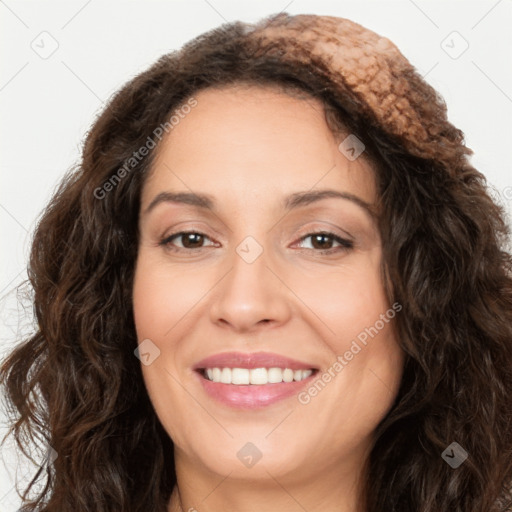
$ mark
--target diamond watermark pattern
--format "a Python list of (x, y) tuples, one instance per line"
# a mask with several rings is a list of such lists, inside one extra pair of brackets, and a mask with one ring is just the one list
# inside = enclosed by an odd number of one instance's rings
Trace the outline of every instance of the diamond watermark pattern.
[(58, 458), (58, 454), (56, 450), (54, 450), (52, 446), (48, 445), (45, 461), (48, 466), (54, 463), (54, 461)]
[(453, 442), (442, 452), (441, 456), (453, 469), (457, 469), (468, 457), (468, 453), (457, 442)]
[(248, 442), (237, 452), (237, 456), (242, 463), (249, 469), (253, 467), (262, 457), (262, 453), (252, 442)]
[(341, 142), (338, 147), (339, 151), (350, 161), (354, 161), (365, 151), (365, 145), (355, 134), (351, 134)]
[(146, 366), (151, 365), (160, 355), (160, 349), (149, 339), (144, 339), (134, 351), (135, 356)]
[(469, 48), (469, 44), (465, 38), (457, 31), (452, 31), (441, 43), (441, 47), (452, 59), (456, 60)]
[(32, 41), (30, 46), (35, 53), (41, 58), (45, 60), (55, 53), (59, 47), (58, 41), (47, 31), (43, 31)]
[(236, 251), (239, 255), (246, 263), (251, 264), (263, 253), (263, 248), (252, 236), (248, 236), (237, 246)]

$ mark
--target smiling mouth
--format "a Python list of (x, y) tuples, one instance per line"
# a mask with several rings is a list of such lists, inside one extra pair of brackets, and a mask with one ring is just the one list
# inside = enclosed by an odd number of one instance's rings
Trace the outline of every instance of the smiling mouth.
[(271, 384), (299, 382), (308, 378), (317, 372), (318, 370), (311, 368), (300, 369), (294, 370), (290, 368), (285, 368), (273, 367), (267, 368), (263, 367), (250, 369), (246, 368), (213, 367), (211, 368), (201, 368), (197, 370), (203, 378), (211, 382), (224, 384), (261, 386)]

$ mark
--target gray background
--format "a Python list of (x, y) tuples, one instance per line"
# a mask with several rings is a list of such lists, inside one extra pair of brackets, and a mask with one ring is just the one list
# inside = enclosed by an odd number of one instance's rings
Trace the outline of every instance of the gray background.
[[(1, 162), (0, 221), (2, 236), (1, 252), (0, 307), (2, 326), (0, 336), (0, 355), (10, 349), (31, 328), (30, 307), (24, 310), (17, 287), (26, 277), (25, 269), (31, 237), (37, 218), (65, 171), (76, 163), (85, 134), (108, 98), (126, 81), (149, 66), (162, 54), (177, 48), (195, 36), (226, 21), (253, 21), (282, 10), (291, 14), (308, 13), (331, 15), (349, 18), (392, 40), (446, 100), (450, 120), (465, 133), (467, 145), (474, 150), (473, 165), (485, 174), (496, 198), (512, 213), (512, 178), (510, 174), (512, 99), (512, 30), (512, 0), (468, 1), (459, 0), (335, 1), (312, 0), (234, 1), (222, 0), (164, 1), (126, 1), (88, 0), (57, 2), (37, 2), (6, 0), (0, 2), (0, 50), (3, 63), (0, 69)], [(13, 489), (15, 478), (24, 483), (33, 470), (25, 460), (17, 460), (13, 449), (5, 445), (0, 463), (0, 512), (17, 510), (19, 503)]]

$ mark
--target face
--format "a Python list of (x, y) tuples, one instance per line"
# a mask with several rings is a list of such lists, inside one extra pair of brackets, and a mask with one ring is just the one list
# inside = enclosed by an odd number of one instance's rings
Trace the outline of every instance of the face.
[(206, 89), (195, 96), (197, 104), (164, 138), (141, 195), (140, 240), (133, 293), (135, 322), (143, 363), (143, 376), (154, 409), (174, 443), (177, 467), (194, 467), (196, 471), (249, 479), (277, 477), (298, 480), (344, 468), (353, 471), (361, 462), (372, 441), (372, 432), (391, 406), (400, 382), (403, 359), (394, 334), (394, 319), (401, 306), (387, 301), (380, 273), (381, 242), (371, 205), (377, 200), (373, 172), (365, 159), (337, 149), (344, 137), (335, 137), (326, 125), (322, 105), (315, 100), (298, 99), (264, 87)]

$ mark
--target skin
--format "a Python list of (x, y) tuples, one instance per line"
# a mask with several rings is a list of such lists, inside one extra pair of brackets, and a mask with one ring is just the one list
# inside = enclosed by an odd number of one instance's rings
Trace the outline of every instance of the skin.
[[(326, 123), (322, 106), (316, 99), (299, 99), (270, 88), (242, 86), (217, 89), (206, 89), (195, 96), (197, 104), (163, 140), (141, 196), (140, 241), (133, 293), (134, 315), (139, 342), (149, 338), (161, 353), (151, 364), (142, 366), (145, 384), (156, 412), (174, 444), (178, 485), (169, 504), (169, 510), (226, 511), (358, 511), (359, 480), (375, 427), (390, 409), (400, 382), (404, 357), (396, 338), (393, 321), (387, 321), (374, 337), (305, 405), (294, 396), (259, 410), (240, 410), (218, 403), (207, 396), (191, 367), (206, 356), (229, 351), (253, 352), (268, 351), (305, 361), (325, 373), (364, 329), (372, 326), (391, 308), (380, 276), (381, 242), (375, 219), (366, 209), (348, 199), (326, 198), (287, 212), (282, 205), (284, 197), (296, 192), (325, 189), (351, 193), (371, 205), (377, 200), (373, 172), (364, 155), (351, 162), (337, 148), (343, 137), (333, 135)], [(162, 202), (146, 213), (155, 196), (165, 191), (207, 193), (216, 200), (215, 212), (185, 204)], [(264, 251), (249, 265), (235, 250), (248, 235), (254, 238)], [(254, 443), (263, 457), (249, 469), (237, 457), (237, 453), (247, 442)], [(324, 229), (353, 242), (353, 248), (344, 248), (330, 237), (319, 242), (307, 234)], [(159, 242), (179, 230), (206, 234), (202, 242), (189, 237), (177, 237), (166, 247)], [(331, 254), (320, 253), (331, 247)]]

